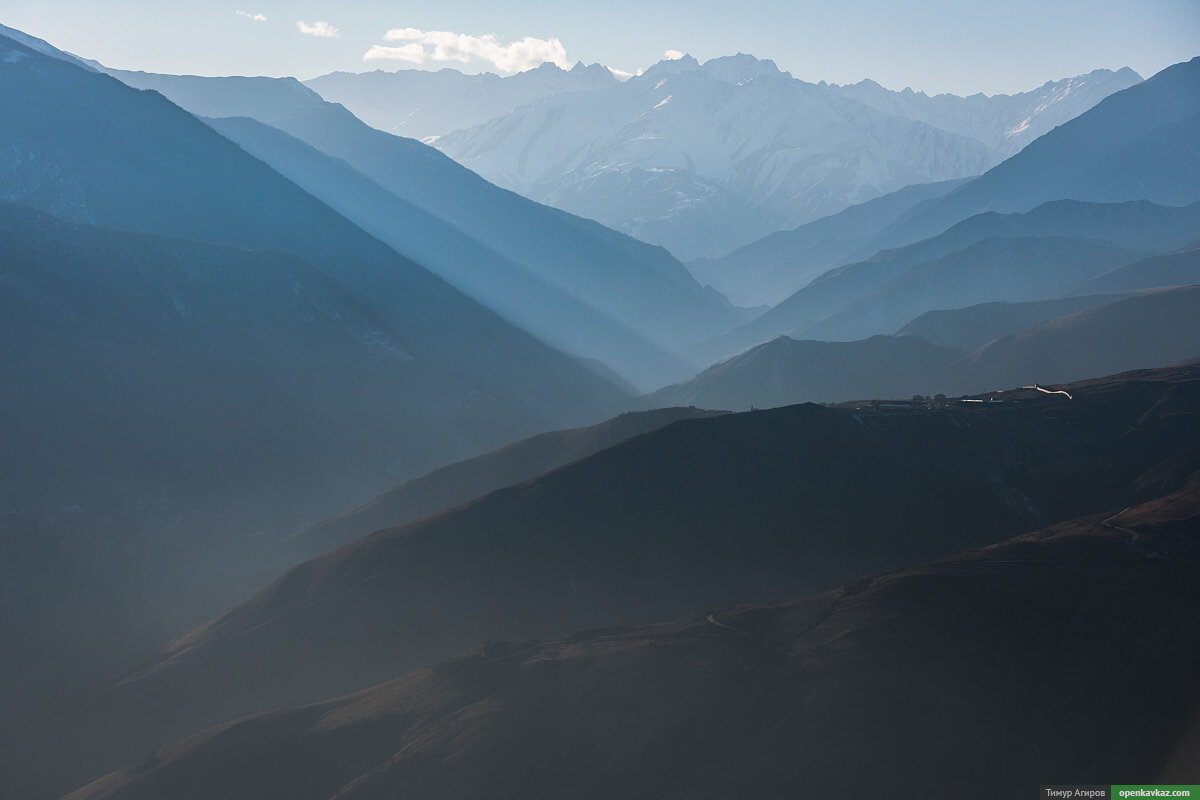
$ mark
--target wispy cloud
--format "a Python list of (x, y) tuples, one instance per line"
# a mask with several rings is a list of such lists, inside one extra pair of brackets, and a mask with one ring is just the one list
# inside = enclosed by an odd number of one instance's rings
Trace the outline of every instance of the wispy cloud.
[(239, 16), (258, 22), (263, 22), (267, 21), (267, 17), (261, 13), (253, 13), (240, 10), (233, 12)]
[(309, 24), (302, 21), (297, 21), (297, 26), (300, 31), (305, 34), (323, 38), (339, 38), (340, 34), (337, 28), (324, 21), (319, 21)]
[(685, 53), (670, 48), (663, 53), (663, 58), (666, 60), (677, 60), (684, 57)]
[(550, 62), (565, 69), (570, 66), (561, 40), (526, 37), (519, 41), (502, 44), (493, 33), (477, 36), (446, 31), (424, 31), (414, 28), (390, 29), (384, 36), (385, 41), (405, 43), (397, 46), (375, 45), (364, 54), (364, 60), (393, 59), (419, 64), (428, 61), (456, 61), (465, 63), (475, 59), (489, 62), (502, 72), (519, 72)]

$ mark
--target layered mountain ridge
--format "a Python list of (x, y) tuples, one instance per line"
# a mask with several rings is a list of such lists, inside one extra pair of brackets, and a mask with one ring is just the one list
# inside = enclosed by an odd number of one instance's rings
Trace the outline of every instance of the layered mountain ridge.
[[(1063, 781), (1178, 783), (1194, 776), (1197, 648), (1200, 476), (1177, 491), (1118, 512), (1086, 517), (913, 568), (861, 578), (818, 596), (779, 605), (734, 607), (653, 626), (581, 632), (555, 641), (493, 642), (359, 694), (243, 719), (189, 738), (69, 795), (69, 800), (138, 800), (160, 796), (303, 800), (384, 798), (402, 792), (447, 798), (547, 796), (662, 798), (794, 797), (798, 785), (819, 793), (925, 797), (931, 769), (946, 790), (996, 800), (1020, 795), (1050, 774)], [(1049, 647), (1054, 651), (1054, 670), (1042, 669)], [(997, 772), (980, 786), (980, 772)], [(964, 716), (987, 725), (963, 725)]]
[(533, 198), (587, 216), (668, 249), (684, 259), (719, 256), (774, 231), (789, 229), (908, 185), (977, 175), (1020, 149), (1038, 134), (1084, 111), (1108, 95), (1141, 80), (1133, 71), (1101, 72), (1053, 83), (1024, 95), (949, 99), (904, 93), (807, 83), (777, 69), (773, 62), (740, 54), (699, 63), (690, 56), (660, 63), (623, 83), (584, 92), (563, 93), (537, 100), (480, 125), (428, 139), (432, 144), (491, 180)]
[[(662, 248), (647, 245), (596, 223), (529, 200), (491, 184), (427, 145), (372, 129), (339, 105), (328, 103), (294, 79), (177, 76), (109, 71), (131, 86), (157, 90), (186, 109), (204, 117), (245, 116), (278, 129), (347, 164), (400, 199), (431, 214), (505, 260), (482, 268), (513, 272), (513, 264), (587, 304), (626, 327), (673, 351), (744, 320), (746, 315), (716, 291), (699, 285), (685, 267)], [(421, 232), (410, 227), (400, 246), (420, 246)], [(292, 170), (269, 149), (258, 150), (288, 173)], [(327, 183), (308, 183), (320, 195), (339, 190)], [(424, 248), (432, 247), (440, 231), (424, 233)]]
[[(581, 628), (669, 618), (733, 602), (780, 600), (833, 587), (841, 581), (945, 556), (1074, 517), (1144, 502), (1182, 487), (1196, 467), (1195, 366), (1130, 374), (1065, 386), (1072, 399), (1032, 391), (994, 396), (1000, 401), (911, 414), (809, 405), (675, 422), (529, 481), (406, 526), (384, 531), (300, 566), (256, 597), (196, 630), (105, 686), (41, 709), (9, 728), (4, 774), (22, 796), (36, 797), (28, 788), (88, 779), (204, 728), (253, 711), (320, 699), (373, 685), (484, 639), (556, 639)], [(71, 776), (61, 771), (66, 752), (77, 769)]]

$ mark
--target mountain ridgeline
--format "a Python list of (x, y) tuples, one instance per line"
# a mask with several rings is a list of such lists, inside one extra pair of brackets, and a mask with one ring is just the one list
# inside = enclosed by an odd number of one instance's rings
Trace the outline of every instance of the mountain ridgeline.
[[(155, 89), (192, 112), (205, 117), (245, 116), (279, 129), (350, 165), (402, 200), (427, 211), (508, 260), (495, 268), (510, 270), (518, 266), (588, 304), (627, 327), (673, 350), (734, 325), (745, 317), (717, 292), (700, 286), (683, 265), (662, 249), (639, 242), (594, 222), (531, 201), (497, 187), (425, 144), (372, 129), (339, 105), (328, 103), (294, 79), (244, 78), (199, 78), (113, 71), (117, 77), (135, 87)], [(275, 157), (269, 143), (261, 142), (260, 152), (289, 173), (287, 154)], [(338, 190), (335, 184), (313, 182), (309, 185), (321, 195)], [(422, 248), (437, 247), (437, 231), (430, 231)]]
[[(1086, 517), (921, 566), (853, 581), (814, 597), (779, 605), (745, 605), (650, 626), (580, 632), (557, 641), (491, 642), (364, 692), (316, 704), (254, 716), (193, 736), (69, 795), (69, 800), (148, 800), (155, 797), (202, 798), (218, 793), (233, 800), (374, 800), (403, 794), (458, 799), (550, 796), (656, 798), (794, 797), (798, 788), (833, 795), (927, 798), (930, 769), (946, 791), (995, 800), (1020, 796), (1052, 774), (1060, 781), (1179, 783), (1194, 778), (1197, 695), (1193, 674), (1200, 666), (1200, 555), (1194, 533), (1200, 522), (1200, 482), (1118, 513)], [(1053, 646), (1054, 670), (1041, 667)]]
[(1016, 96), (955, 98), (964, 108), (953, 108), (949, 98), (927, 98), (875, 88), (894, 103), (855, 88), (806, 82), (778, 69), (773, 62), (741, 53), (700, 63), (690, 56), (660, 62), (626, 81), (586, 91), (555, 93), (470, 128), (442, 134), (428, 141), (488, 179), (533, 198), (586, 216), (665, 247), (684, 259), (721, 256), (774, 231), (790, 229), (906, 186), (978, 175), (1014, 153), (1040, 133), (1074, 117), (1111, 94), (1141, 80), (1132, 70), (1100, 71)]
[(393, 250), (156, 92), (137, 91), (93, 69), (6, 37), (0, 99), (8, 110), (0, 124), (0, 193), (11, 202), (3, 206), (6, 364), (12, 376), (4, 391), (4, 589), (9, 607), (30, 609), (3, 622), (14, 630), (2, 700), (15, 703), (40, 688), (122, 661), (204, 618), (286, 566), (268, 542), (368, 498), (397, 481), (549, 428), (598, 421), (628, 406), (629, 393), (607, 371), (555, 350)]
[[(1067, 385), (1072, 398), (1029, 391), (1007, 395), (1006, 400), (910, 414), (801, 405), (769, 411), (680, 420), (528, 481), (433, 516), (368, 537), (294, 569), (265, 591), (192, 632), (110, 682), (37, 709), (14, 721), (2, 748), (8, 793), (34, 798), (139, 760), (176, 739), (245, 714), (344, 694), (396, 677), (483, 640), (560, 640), (574, 630), (666, 619), (734, 603), (784, 600), (828, 589), (856, 576), (884, 572), (993, 543), (1046, 525), (1141, 503), (1182, 488), (1199, 465), (1200, 427), (1194, 424), (1199, 368), (1192, 366)], [(681, 676), (703, 675), (703, 666), (680, 663)], [(484, 652), (488, 660), (519, 651), (517, 647)], [(985, 627), (981, 641), (998, 641)]]
[(1200, 582), (1200, 57), (1142, 79), (1130, 70), (1098, 70), (1012, 95), (961, 97), (802, 81), (751, 55), (667, 59), (635, 75), (583, 64), (498, 76), (412, 70), (291, 78), (178, 76), (114, 70), (0, 25), (0, 797), (27, 800), (312, 800), (386, 798), (790, 798), (798, 795), (1015, 798), (1052, 782), (1196, 782), (1200, 771)]
[[(851, 340), (877, 334), (890, 334), (925, 312), (962, 307), (995, 300), (1016, 301), (1046, 300), (1078, 290), (1089, 280), (1154, 253), (1173, 252), (1194, 240), (1200, 231), (1200, 201), (1184, 207), (1161, 206), (1144, 200), (1118, 203), (1090, 203), (1063, 200), (1046, 203), (1026, 213), (983, 213), (959, 222), (938, 235), (902, 247), (882, 250), (869, 258), (831, 269), (751, 322), (687, 350), (692, 360), (713, 362), (780, 335)], [(1145, 282), (1134, 281), (1141, 289), (1160, 284), (1145, 272)]]

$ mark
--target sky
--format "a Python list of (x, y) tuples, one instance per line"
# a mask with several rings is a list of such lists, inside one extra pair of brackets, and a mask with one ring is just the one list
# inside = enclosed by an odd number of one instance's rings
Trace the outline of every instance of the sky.
[(562, 65), (599, 62), (619, 71), (637, 72), (669, 54), (688, 53), (701, 60), (744, 51), (773, 61), (802, 80), (850, 83), (869, 77), (888, 87), (961, 94), (1024, 91), (1051, 80), (1103, 68), (1131, 67), (1147, 77), (1164, 67), (1200, 54), (1200, 0), (926, 0), (820, 0), (719, 0), (509, 0), (422, 0), (229, 0), (0, 0), (0, 22), (44, 39), (58, 47), (116, 68), (203, 75), (288, 75), (305, 79), (329, 72), (453, 67), (466, 72), (490, 71), (507, 74), (551, 60)]

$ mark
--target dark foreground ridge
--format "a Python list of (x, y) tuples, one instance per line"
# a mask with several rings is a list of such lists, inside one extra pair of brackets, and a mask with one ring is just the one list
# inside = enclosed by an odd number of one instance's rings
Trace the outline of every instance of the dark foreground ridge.
[(1182, 782), (1195, 776), (1200, 757), (1200, 573), (1200, 473), (1178, 492), (1122, 511), (1086, 517), (908, 570), (860, 579), (815, 597), (784, 605), (741, 607), (651, 627), (583, 633), (552, 642), (489, 643), (436, 666), (339, 700), (251, 717), (192, 737), (70, 795), (70, 800), (200, 799), (297, 800), (411, 798), (794, 798), (799, 792), (838, 797), (1031, 797), (1040, 783)]
[(676, 422), (519, 485), (402, 527), (385, 530), (300, 566), (251, 599), (175, 642), (165, 652), (106, 684), (42, 709), (8, 728), (3, 775), (18, 782), (16, 797), (52, 796), (210, 726), (267, 709), (316, 701), (369, 687), (488, 639), (558, 639), (576, 629), (674, 618), (731, 603), (781, 601), (823, 591), (855, 577), (921, 563), (1079, 516), (1123, 508), (1178, 489), (1200, 465), (1200, 425), (1196, 425), (1200, 370), (1194, 364), (1068, 385), (1074, 399), (1032, 391), (1007, 395), (1004, 401), (919, 410), (802, 406)]

